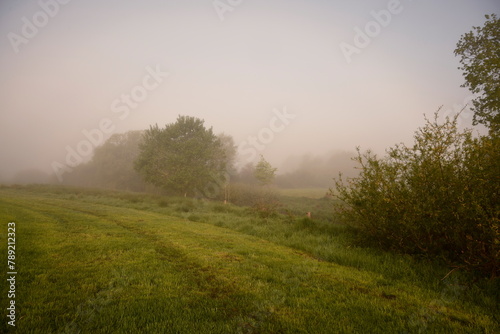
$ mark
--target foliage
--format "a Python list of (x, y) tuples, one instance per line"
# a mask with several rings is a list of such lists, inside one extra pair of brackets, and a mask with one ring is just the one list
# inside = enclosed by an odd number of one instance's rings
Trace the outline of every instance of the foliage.
[(389, 149), (386, 157), (380, 159), (369, 151), (362, 155), (359, 151), (356, 160), (360, 165), (361, 172), (359, 177), (348, 179), (346, 184), (341, 178), (336, 181), (336, 191), (331, 193), (342, 201), (344, 205), (337, 205), (337, 209), (342, 215), (345, 222), (359, 228), (362, 233), (383, 246), (406, 252), (441, 256), (459, 267), (496, 276), (500, 273), (500, 239), (499, 228), (500, 198), (499, 165), (500, 157), (498, 137), (487, 137), (473, 138), (470, 129), (460, 132), (457, 127), (457, 116), (438, 125), (436, 112), (434, 122), (427, 120), (426, 125), (415, 133), (415, 143), (411, 148), (401, 144)]
[(277, 194), (269, 189), (261, 189), (261, 193), (257, 200), (253, 203), (252, 209), (262, 218), (267, 218), (275, 216), (278, 214), (278, 210), (283, 206), (278, 198)]
[(258, 181), (255, 177), (255, 167), (253, 163), (252, 162), (248, 162), (239, 169), (238, 172), (233, 175), (232, 174), (231, 180), (236, 183), (239, 183), (251, 185), (257, 185)]
[(229, 174), (234, 174), (235, 172), (235, 167), (234, 165), (236, 160), (237, 152), (237, 148), (234, 142), (234, 141), (233, 137), (224, 133), (221, 133), (217, 136), (220, 141), (223, 149), (223, 153), (225, 154), (226, 164), (226, 169)]
[(261, 158), (254, 169), (252, 164), (247, 164), (246, 168), (247, 172), (253, 169), (253, 175), (260, 185), (260, 188), (252, 184), (239, 184), (234, 187), (236, 191), (231, 191), (232, 195), (232, 202), (241, 205), (246, 205), (251, 206), (253, 210), (263, 218), (267, 218), (277, 214), (281, 205), (277, 197), (277, 193), (268, 187), (274, 180), (276, 171), (277, 169), (272, 167), (270, 163), (266, 161), (261, 154)]
[(466, 82), (461, 86), (468, 87), (474, 94), (481, 94), (481, 96), (473, 100), (474, 122), (483, 124), (489, 127), (491, 131), (499, 132), (500, 128), (500, 116), (499, 112), (500, 108), (500, 21), (496, 15), (486, 15), (487, 20), (483, 27), (473, 27), (474, 30), (463, 35), (459, 41), (455, 50), (455, 55), (461, 56), (460, 62), (462, 66), (458, 68), (463, 70)]
[(103, 145), (96, 148), (91, 161), (85, 164), (77, 166), (72, 172), (67, 174), (64, 183), (68, 185), (85, 185), (85, 186), (137, 191), (142, 191), (146, 190), (146, 184), (142, 181), (140, 176), (134, 169), (133, 162), (139, 153), (139, 145), (141, 141), (142, 131), (128, 131), (130, 132), (113, 134)]
[[(315, 222), (321, 221), (330, 225), (338, 223), (338, 219), (333, 213), (332, 205), (333, 201), (330, 196), (325, 196), (321, 198), (295, 197), (297, 196), (284, 195), (281, 190), (279, 198), (280, 199), (282, 207), (280, 211), (292, 217), (308, 217), (308, 211)], [(308, 189), (306, 189), (305, 194), (308, 194)], [(324, 195), (327, 190), (323, 190)]]
[(266, 161), (262, 155), (261, 156), (260, 160), (255, 167), (254, 175), (261, 185), (269, 185), (273, 182), (276, 175), (277, 168), (273, 168), (270, 163)]
[[(258, 186), (242, 183), (235, 183), (231, 182), (228, 187), (231, 197), (230, 201), (232, 204), (244, 206), (252, 206), (258, 199), (261, 194), (261, 190)], [(216, 199), (224, 200), (221, 197)]]
[[(230, 195), (230, 203), (236, 205), (249, 207), (261, 217), (266, 218), (277, 214), (282, 206), (279, 200), (278, 193), (272, 189), (262, 187), (250, 184), (240, 183), (229, 183), (227, 187), (227, 191)], [(222, 193), (215, 199), (220, 200), (224, 200)]]
[(159, 187), (174, 191), (179, 194), (195, 194), (198, 189), (202, 189), (214, 179), (218, 179), (224, 172), (227, 162), (227, 158), (221, 142), (213, 133), (212, 129), (206, 129), (203, 120), (187, 116), (179, 116), (176, 122), (166, 125), (164, 129), (160, 129), (158, 125), (152, 126), (144, 133), (143, 142), (140, 146), (140, 153), (135, 163), (135, 168), (143, 177), (145, 181)]
[(141, 141), (142, 131), (131, 131), (121, 134), (114, 134), (101, 146), (96, 148), (93, 156), (92, 163), (98, 171), (97, 184), (107, 188), (116, 189), (143, 190), (144, 186), (139, 176), (133, 167), (133, 161), (138, 156), (139, 150), (139, 145)]
[(222, 152), (226, 161), (226, 165), (225, 172), (219, 180), (214, 180), (213, 184), (216, 184), (219, 189), (219, 193), (224, 193), (224, 202), (227, 203), (230, 199), (231, 196), (229, 186), (230, 179), (230, 175), (234, 175), (236, 172), (235, 164), (237, 153), (237, 148), (235, 144), (232, 136), (222, 133), (217, 136), (222, 146)]

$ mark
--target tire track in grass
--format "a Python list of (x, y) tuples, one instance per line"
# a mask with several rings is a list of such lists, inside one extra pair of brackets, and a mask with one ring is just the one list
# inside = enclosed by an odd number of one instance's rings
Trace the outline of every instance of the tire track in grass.
[[(226, 273), (214, 266), (201, 264), (172, 242), (168, 242), (165, 238), (161, 238), (152, 232), (144, 229), (137, 220), (126, 217), (116, 218), (107, 214), (109, 207), (93, 205), (90, 210), (80, 207), (82, 205), (67, 201), (50, 199), (49, 201), (42, 200), (40, 205), (36, 201), (32, 203), (32, 209), (42, 211), (47, 215), (54, 217), (58, 223), (63, 225), (72, 224), (65, 216), (71, 216), (86, 215), (95, 217), (102, 221), (102, 225), (113, 224), (144, 240), (148, 244), (152, 245), (159, 259), (163, 261), (168, 261), (172, 268), (182, 275), (186, 280), (187, 285), (191, 286), (191, 291), (194, 297), (190, 304), (207, 303), (206, 298), (211, 299), (218, 310), (218, 321), (235, 321), (239, 323), (241, 328), (246, 327), (257, 318), (263, 320), (265, 315), (265, 321), (274, 328), (281, 328), (280, 321), (272, 317), (272, 314), (263, 314), (256, 305), (257, 297), (246, 291), (239, 289), (236, 281), (226, 279)], [(81, 318), (92, 318), (95, 312), (85, 309), (90, 307), (94, 308), (101, 303), (97, 297), (88, 302), (78, 306), (77, 316)], [(158, 218), (158, 215), (140, 212), (143, 221), (148, 218)], [(66, 327), (70, 331), (74, 329), (77, 321), (73, 321)], [(120, 208), (113, 208), (115, 216)], [(69, 213), (63, 215), (63, 210)], [(83, 206), (90, 206), (86, 202)], [(245, 303), (240, 302), (244, 299)]]
[[(268, 326), (276, 329), (276, 333), (281, 332), (284, 327), (280, 320), (271, 313), (261, 310), (257, 301), (260, 298), (246, 291), (239, 289), (237, 281), (227, 279), (225, 272), (212, 265), (204, 265), (197, 262), (197, 260), (179, 248), (179, 246), (160, 237), (153, 232), (144, 230), (144, 226), (126, 224), (124, 220), (119, 220), (103, 215), (98, 215), (146, 240), (153, 245), (160, 259), (168, 261), (193, 284), (202, 295), (193, 302), (198, 303), (206, 303), (205, 298), (209, 298), (216, 302), (218, 310), (218, 314), (229, 320), (233, 319), (237, 321), (236, 325), (238, 332), (245, 333), (253, 333), (258, 327), (256, 323), (266, 322)], [(157, 214), (149, 213), (152, 217), (157, 218)], [(175, 220), (180, 220), (176, 217), (166, 217)], [(246, 303), (240, 303), (243, 298)]]
[[(137, 226), (138, 222), (128, 217), (122, 217), (118, 219), (106, 216), (107, 207), (98, 208), (94, 205), (91, 211), (82, 209), (80, 205), (66, 201), (61, 201), (56, 205), (52, 200), (43, 206), (62, 207), (87, 214), (91, 214), (104, 220), (110, 220), (126, 229), (131, 230), (145, 238), (153, 241), (157, 245), (156, 250), (176, 265), (180, 272), (187, 273), (187, 278), (194, 283), (203, 294), (195, 303), (204, 302), (204, 298), (209, 298), (219, 302), (218, 308), (226, 318), (235, 319), (238, 323), (235, 327), (244, 332), (251, 332), (262, 326), (272, 328), (277, 333), (287, 326), (295, 327), (295, 321), (290, 322), (286, 325), (282, 325), (279, 319), (290, 316), (291, 306), (284, 306), (288, 311), (282, 312), (278, 310), (284, 302), (287, 292), (277, 285), (289, 283), (289, 277), (281, 277), (270, 279), (269, 276), (275, 263), (283, 264), (283, 255), (278, 253), (282, 248), (263, 240), (231, 231), (231, 235), (237, 235), (250, 243), (252, 248), (258, 247), (250, 252), (256, 252), (255, 256), (247, 252), (240, 255), (229, 255), (224, 252), (219, 254), (221, 262), (229, 258), (237, 259), (251, 255), (250, 261), (252, 266), (258, 266), (249, 270), (255, 271), (257, 275), (250, 275), (252, 292), (237, 289), (237, 284), (247, 279), (240, 276), (232, 277), (239, 280), (228, 280), (226, 276), (229, 273), (210, 265), (201, 265), (188, 256), (179, 249), (179, 244), (169, 243), (155, 235), (154, 231), (146, 231), (144, 226)], [(196, 238), (195, 243), (202, 242), (207, 236), (192, 230), (201, 226), (190, 223), (189, 231), (183, 226), (175, 228), (177, 234), (182, 233), (189, 233), (191, 238)], [(158, 218), (158, 215), (141, 212), (142, 220)], [(263, 255), (270, 259), (271, 263), (262, 262), (258, 259)], [(254, 291), (262, 291), (267, 288), (267, 292), (256, 296)], [(212, 225), (205, 225), (206, 229), (214, 229)], [(230, 231), (225, 229), (215, 228), (222, 231)], [(214, 240), (217, 244), (221, 240)], [(113, 209), (116, 217), (116, 208)], [(266, 249), (272, 245), (272, 249)], [(171, 218), (178, 221), (178, 218)], [(272, 296), (267, 293), (272, 292)]]
[[(106, 280), (106, 284), (102, 284), (102, 276), (99, 283), (87, 282), (90, 277), (81, 277), (74, 270), (85, 272), (87, 276), (94, 274), (99, 274), (99, 263), (88, 263), (86, 257), (82, 257), (81, 261), (76, 263), (72, 262), (70, 268), (62, 265), (73, 259), (73, 254), (64, 250), (68, 232), (61, 227), (72, 228), (77, 228), (76, 224), (72, 224), (67, 218), (67, 210), (52, 211), (46, 205), (40, 206), (35, 202), (31, 202), (29, 207), (11, 200), (0, 199), (0, 206), (6, 211), (17, 212), (12, 217), (19, 222), (20, 252), (20, 284), (23, 288), (19, 297), (21, 317), (22, 321), (18, 325), (20, 331), (26, 330), (26, 323), (39, 322), (45, 324), (39, 329), (47, 332), (76, 333), (81, 331), (80, 324), (90, 324), (95, 320), (96, 314), (118, 296), (119, 288), (127, 283), (113, 271)], [(75, 247), (86, 246), (85, 240), (80, 240), (80, 245), (71, 245)], [(67, 276), (75, 278), (71, 282), (67, 281)], [(79, 215), (70, 214), (78, 221)], [(71, 293), (68, 298), (64, 298), (66, 293)], [(43, 305), (43, 314), (39, 313)], [(32, 310), (29, 315), (26, 310)], [(39, 286), (45, 287), (40, 291)], [(3, 217), (5, 212), (0, 212)], [(89, 280), (93, 281), (93, 275)], [(61, 304), (65, 305), (62, 309)], [(82, 292), (82, 283), (84, 288)]]
[[(416, 287), (378, 286), (378, 278), (372, 274), (330, 263), (320, 262), (297, 253), (293, 248), (282, 246), (230, 230), (201, 223), (190, 223), (181, 219), (133, 209), (58, 199), (39, 199), (32, 202), (43, 208), (51, 205), (56, 212), (61, 209), (98, 218), (102, 225), (112, 225), (132, 236), (154, 250), (155, 258), (162, 263), (168, 262), (173, 270), (178, 271), (188, 286), (182, 298), (182, 307), (192, 308), (195, 316), (219, 318), (214, 320), (224, 324), (226, 330), (217, 330), (207, 326), (202, 332), (226, 333), (333, 332), (363, 332), (384, 333), (394, 331), (401, 332), (408, 320), (408, 316), (421, 309), (427, 309), (427, 302), (420, 290), (414, 297)], [(429, 326), (430, 331), (441, 328), (440, 332), (450, 332), (465, 325), (453, 324), (445, 318), (454, 311), (450, 309), (438, 314)], [(202, 312), (204, 303), (208, 303), (213, 312)], [(461, 310), (457, 309), (458, 315), (468, 317)], [(210, 323), (205, 319), (199, 319), (204, 324)]]
[[(298, 286), (312, 278), (316, 281), (311, 284), (314, 289), (319, 289), (322, 283), (337, 289), (339, 285), (347, 289), (342, 293), (347, 295), (344, 300), (350, 298), (365, 299), (369, 296), (376, 297), (376, 293), (359, 293), (359, 291), (369, 291), (369, 289), (352, 289), (347, 287), (353, 286), (364, 285), (359, 279), (348, 280), (338, 278), (331, 274), (323, 277), (319, 274), (315, 276), (305, 268), (298, 270), (291, 268), (292, 264), (286, 264), (289, 255), (302, 260), (303, 256), (298, 256), (293, 249), (287, 249), (286, 254), (281, 254), (285, 248), (254, 237), (245, 236), (245, 239), (251, 239), (252, 247), (258, 247), (260, 243), (267, 246), (261, 248), (256, 258), (252, 258), (253, 262), (257, 261), (260, 268), (255, 268), (263, 277), (254, 276), (254, 279), (261, 280), (260, 284), (273, 288), (274, 301), (270, 303), (261, 300), (259, 305), (257, 296), (250, 298), (249, 302), (244, 304), (233, 302), (241, 296), (249, 297), (249, 293), (237, 289), (235, 283), (227, 284), (227, 280), (223, 279), (225, 273), (212, 266), (202, 266), (184, 252), (180, 250), (179, 246), (160, 237), (153, 231), (148, 231), (145, 226), (132, 219), (122, 217), (118, 219), (109, 216), (103, 212), (99, 213), (96, 207), (90, 211), (72, 206), (72, 210), (97, 216), (112, 222), (147, 240), (155, 246), (155, 251), (165, 259), (173, 263), (174, 267), (187, 275), (188, 279), (192, 282), (203, 292), (203, 296), (222, 302), (222, 309), (230, 311), (230, 318), (236, 317), (245, 318), (239, 327), (251, 331), (263, 323), (273, 323), (273, 327), (282, 328), (279, 318), (292, 318), (288, 325), (292, 325), (296, 329), (301, 328), (306, 331), (301, 322), (310, 322), (306, 319), (316, 317), (313, 311), (306, 311), (307, 306), (310, 302), (306, 296), (316, 294), (303, 286), (299, 288), (303, 291), (293, 300), (287, 297), (288, 289), (292, 286)], [(175, 233), (191, 233), (198, 243), (211, 238), (193, 230), (200, 225), (192, 225), (189, 230), (179, 227), (175, 228)], [(274, 270), (276, 265), (286, 267), (290, 272), (270, 278), (268, 273)], [(140, 212), (144, 221), (158, 219), (158, 215), (153, 213)], [(294, 305), (299, 306), (305, 311), (300, 317), (296, 318), (298, 310), (294, 310)], [(214, 229), (212, 225), (207, 225), (206, 229)], [(338, 266), (324, 264), (330, 267), (340, 267)], [(371, 310), (370, 313), (376, 314), (376, 310)], [(293, 276), (298, 273), (302, 278)], [(264, 254), (265, 259), (258, 260)], [(101, 209), (106, 212), (106, 206)], [(328, 283), (324, 280), (328, 276)], [(284, 284), (284, 288), (278, 287)], [(263, 309), (260, 305), (266, 305)], [(242, 254), (247, 256), (252, 254)], [(299, 318), (304, 318), (298, 322)], [(274, 254), (266, 254), (270, 252)]]
[[(177, 247), (172, 243), (167, 243), (166, 239), (161, 239), (156, 235), (137, 226), (127, 224), (122, 220), (115, 219), (105, 214), (98, 214), (94, 211), (90, 211), (81, 209), (63, 207), (69, 209), (75, 212), (82, 213), (106, 220), (107, 222), (112, 223), (140, 237), (153, 245), (155, 250), (158, 254), (160, 259), (169, 261), (173, 265), (180, 271), (185, 271), (191, 274), (190, 277), (196, 281), (196, 285), (202, 288), (206, 288), (212, 298), (220, 298), (227, 294), (238, 292), (234, 285), (223, 287), (220, 289), (212, 289), (213, 284), (206, 285), (206, 281), (214, 281), (215, 275), (210, 273), (210, 268), (204, 267), (195, 262)], [(47, 204), (59, 208), (63, 206), (53, 204)], [(153, 214), (151, 216), (157, 216)]]

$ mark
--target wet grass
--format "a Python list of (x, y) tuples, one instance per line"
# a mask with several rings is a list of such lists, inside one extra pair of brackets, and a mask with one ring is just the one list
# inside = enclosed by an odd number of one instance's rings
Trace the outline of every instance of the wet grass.
[[(17, 246), (16, 263), (18, 267), (16, 303), (17, 311), (16, 330), (20, 333), (368, 333), (476, 333), (494, 333), (498, 331), (498, 292), (493, 285), (482, 282), (466, 283), (458, 272), (441, 281), (448, 269), (429, 262), (357, 246), (352, 243), (352, 235), (343, 227), (324, 220), (307, 219), (301, 216), (281, 215), (264, 219), (247, 208), (206, 201), (162, 196), (69, 188), (34, 187), (20, 188), (4, 187), (0, 192), (0, 219), (4, 226), (0, 232), (0, 252), (6, 258), (7, 221), (16, 221)], [(7, 305), (7, 285), (2, 285), (1, 306)], [(0, 331), (9, 330), (5, 319), (0, 325)]]

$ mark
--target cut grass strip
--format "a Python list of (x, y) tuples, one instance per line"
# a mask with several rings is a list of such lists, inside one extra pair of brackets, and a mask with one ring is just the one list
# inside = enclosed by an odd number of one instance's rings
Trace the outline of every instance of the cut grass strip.
[(19, 286), (23, 288), (19, 295), (19, 329), (25, 332), (54, 332), (131, 333), (138, 332), (161, 333), (264, 333), (413, 332), (426, 331), (439, 333), (460, 332), (495, 332), (499, 326), (487, 315), (464, 309), (452, 299), (447, 299), (417, 285), (400, 284), (373, 272), (318, 260), (304, 252), (232, 230), (186, 220), (157, 213), (57, 198), (46, 198), (10, 192), (10, 198), (0, 197), (0, 219), (17, 221), (19, 242)]

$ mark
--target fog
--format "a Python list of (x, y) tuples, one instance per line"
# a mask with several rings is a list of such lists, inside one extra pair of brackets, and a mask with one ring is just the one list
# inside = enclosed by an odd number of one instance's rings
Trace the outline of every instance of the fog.
[[(239, 147), (240, 166), (256, 160), (261, 153), (284, 175), (301, 167), (302, 158), (307, 156), (311, 165), (325, 166), (334, 152), (354, 152), (356, 146), (382, 153), (384, 149), (397, 143), (410, 141), (416, 128), (424, 123), (423, 114), (431, 115), (442, 105), (444, 114), (451, 114), (463, 108), (471, 98), (469, 90), (459, 87), (464, 81), (453, 52), (461, 35), (484, 23), (484, 14), (499, 13), (500, 5), (497, 0), (347, 1), (305, 0), (273, 1), (253, 0), (133, 1), (3, 0), (0, 4), (0, 132), (0, 182), (34, 182), (45, 179), (54, 172), (89, 160), (94, 149), (115, 133), (146, 129), (152, 124), (164, 125), (175, 121), (179, 114), (200, 117), (218, 133), (223, 132), (232, 136)], [(461, 126), (470, 126), (472, 115), (467, 108), (461, 117)]]

